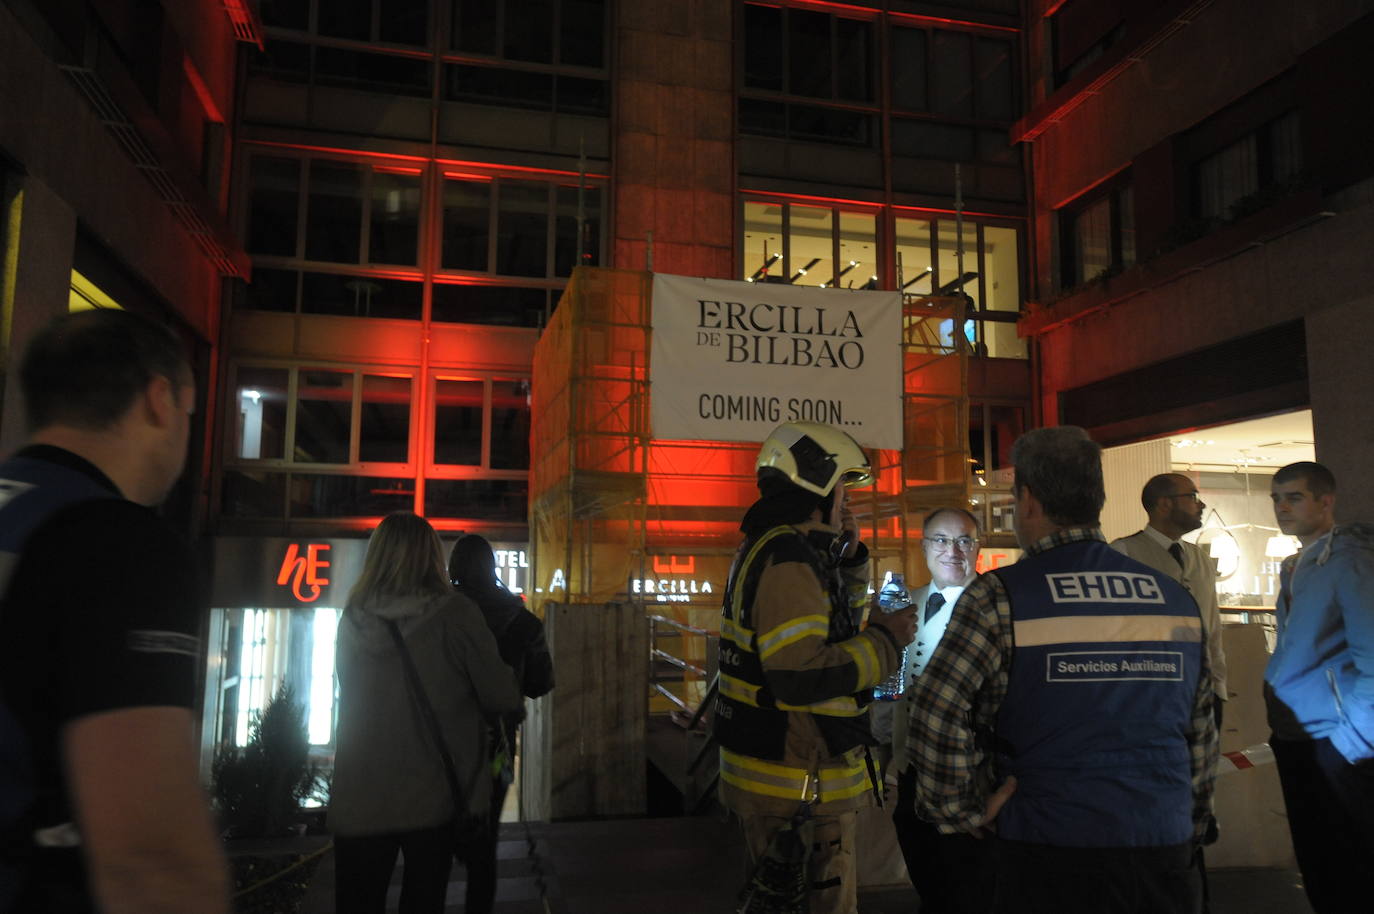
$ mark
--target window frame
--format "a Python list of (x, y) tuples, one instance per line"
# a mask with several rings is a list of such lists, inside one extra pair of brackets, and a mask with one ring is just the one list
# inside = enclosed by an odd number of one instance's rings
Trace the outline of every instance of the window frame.
[[(1056, 209), (1056, 223), (1059, 246), (1059, 288), (1064, 292), (1116, 275), (1139, 263), (1139, 254), (1134, 245), (1135, 236), (1133, 186), (1130, 169), (1127, 168)], [(1109, 254), (1107, 267), (1090, 277), (1083, 276), (1083, 265), (1078, 260), (1076, 251), (1077, 243), (1076, 220), (1085, 212), (1104, 201), (1108, 204), (1109, 233), (1108, 246)], [(1125, 242), (1125, 201), (1129, 195), (1131, 199), (1129, 209), (1131, 244), (1129, 258)]]
[[(246, 238), (253, 221), (253, 163), (262, 160), (290, 161), (296, 166), (294, 254), (248, 253), (255, 267), (295, 274), (290, 308), (244, 308), (248, 310), (306, 315), (356, 316), (304, 310), (304, 275), (323, 274), (419, 284), (420, 306), (413, 316), (355, 315), (372, 319), (433, 321), (432, 290), (437, 285), (474, 285), (558, 292), (565, 288), (572, 275), (559, 275), (560, 237), (560, 193), (586, 187), (596, 206), (588, 208), (588, 223), (594, 227), (583, 255), (596, 255), (587, 265), (599, 266), (606, 260), (610, 225), (606, 215), (610, 186), (608, 177), (435, 159), (395, 158), (366, 153), (350, 154), (291, 150), (267, 144), (251, 144), (248, 154), (242, 157), (239, 225)], [(359, 257), (357, 262), (313, 260), (306, 257), (311, 175), (313, 162), (357, 166), (361, 171), (358, 234)], [(419, 208), (416, 217), (416, 263), (396, 264), (370, 261), (374, 204), (373, 193), (375, 175), (401, 173), (419, 178)], [(542, 275), (497, 273), (500, 237), (501, 191), (503, 187), (535, 188), (543, 193), (545, 244)], [(486, 199), (486, 270), (450, 268), (443, 265), (445, 190), (449, 181), (484, 183), (492, 188)], [(442, 321), (437, 323), (507, 326), (499, 321)], [(555, 296), (542, 310), (541, 325), (558, 301)], [(533, 326), (527, 321), (518, 321), (513, 326)], [(576, 248), (567, 254), (575, 262)]]
[[(230, 362), (224, 412), (225, 428), (231, 432), (224, 437), (222, 456), (222, 472), (237, 470), (280, 470), (321, 475), (383, 476), (415, 478), (419, 464), (415, 457), (419, 443), (416, 423), (418, 367), (413, 366), (242, 358)], [(326, 371), (336, 373), (351, 373), (350, 417), (348, 450), (349, 460), (343, 463), (327, 463), (315, 461), (298, 461), (294, 459), (301, 371)], [(236, 454), (238, 418), (239, 371), (244, 368), (287, 370), (286, 409), (283, 419), (282, 458), (244, 458)], [(360, 461), (363, 400), (363, 379), (365, 375), (409, 379), (411, 387), (407, 435), (408, 460), (404, 462)]]
[[(496, 469), (491, 466), (493, 403), (493, 386), (499, 382), (522, 382), (532, 384), (532, 377), (518, 378), (519, 372), (483, 369), (479, 370), (432, 368), (426, 376), (426, 402), (424, 436), (429, 445), (422, 459), (423, 475), (428, 479), (472, 480), (478, 479), (527, 481), (532, 468), (512, 469)], [(434, 448), (438, 443), (438, 385), (440, 381), (481, 382), (483, 386), (481, 458), (479, 465), (449, 464), (437, 463), (434, 458)]]
[[(947, 223), (952, 227), (956, 220), (949, 211), (924, 209), (917, 207), (784, 198), (760, 192), (743, 191), (739, 194), (737, 216), (741, 229), (737, 251), (740, 264), (740, 278), (746, 280), (757, 271), (757, 263), (746, 259), (749, 230), (746, 214), (748, 204), (763, 204), (781, 207), (780, 232), (783, 256), (769, 267), (769, 274), (790, 277), (784, 282), (793, 283), (798, 266), (793, 255), (791, 206), (818, 207), (830, 206), (832, 263), (842, 270), (840, 255), (841, 216), (846, 213), (872, 215), (875, 221), (876, 280), (854, 288), (885, 290), (896, 288), (897, 218), (929, 223), (929, 254), (932, 267), (930, 289), (902, 290), (905, 295), (922, 296), (932, 294), (956, 278), (940, 276), (939, 241)], [(965, 270), (977, 271), (977, 307), (968, 314), (976, 329), (975, 342), (987, 344), (986, 323), (1015, 323), (1020, 317), (1025, 298), (1027, 261), (1027, 228), (1025, 221), (1011, 216), (1002, 218), (979, 215), (963, 219), (964, 229), (975, 228), (975, 249), (966, 253)], [(1018, 288), (1016, 310), (989, 309), (988, 283), (989, 277), (986, 261), (986, 231), (989, 227), (1014, 231), (1016, 240), (1015, 258)], [(817, 266), (810, 272), (818, 274), (824, 267)], [(918, 279), (909, 279), (907, 283), (910, 287)]]

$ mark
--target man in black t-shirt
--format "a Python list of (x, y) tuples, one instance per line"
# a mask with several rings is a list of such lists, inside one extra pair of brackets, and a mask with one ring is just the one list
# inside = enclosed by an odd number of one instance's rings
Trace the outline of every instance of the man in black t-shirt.
[(19, 374), (31, 434), (29, 444), (0, 466), (0, 705), (0, 911), (227, 912), (225, 864), (198, 779), (192, 714), (199, 651), (197, 586), (189, 549), (154, 512), (183, 470), (195, 391), (180, 341), (164, 327), (125, 312), (98, 310), (61, 317), (33, 339)]

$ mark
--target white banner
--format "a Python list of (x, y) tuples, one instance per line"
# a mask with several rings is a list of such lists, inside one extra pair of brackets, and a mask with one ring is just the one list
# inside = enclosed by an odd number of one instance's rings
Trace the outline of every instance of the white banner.
[(818, 421), (844, 429), (865, 447), (900, 449), (903, 443), (901, 385), (901, 298), (899, 292), (857, 291), (655, 274), (653, 287), (651, 373), (651, 423), (654, 438), (761, 442), (774, 427), (786, 421)]

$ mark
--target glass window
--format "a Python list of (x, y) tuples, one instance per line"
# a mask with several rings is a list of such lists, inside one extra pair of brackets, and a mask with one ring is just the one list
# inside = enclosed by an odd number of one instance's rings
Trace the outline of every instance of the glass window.
[(427, 98), (431, 95), (430, 64), (427, 60), (392, 54), (371, 53), (324, 46), (315, 47), (315, 77), (318, 84), (378, 93)]
[(971, 117), (974, 113), (973, 97), (971, 37), (967, 34), (948, 31), (935, 31), (932, 35), (931, 51), (933, 80), (931, 99), (931, 110), (938, 114), (959, 117)]
[(365, 317), (418, 320), (422, 312), (423, 284), (418, 280), (390, 279), (372, 276), (324, 273), (303, 273), (301, 313), (330, 314)]
[(495, 55), (500, 25), (500, 17), (494, 9), (492, 0), (455, 0), (452, 9), (452, 47), (457, 51), (486, 55)]
[(306, 232), (306, 258), (311, 260), (354, 263), (359, 261), (362, 208), (362, 168), (356, 164), (315, 161), (311, 163)]
[(310, 0), (260, 0), (259, 11), (264, 25), (290, 29), (304, 30), (308, 28), (310, 7)]
[[(600, 262), (600, 197), (599, 188), (587, 186), (580, 189), (574, 186), (559, 186), (556, 190), (557, 201), (555, 247), (555, 275), (561, 277), (570, 276), (573, 268), (578, 265), (594, 265)], [(582, 226), (581, 243), (579, 248), (578, 224), (579, 196), (581, 196)], [(580, 248), (581, 260), (577, 259)]]
[(539, 288), (439, 283), (433, 285), (431, 319), (437, 322), (485, 324), (532, 327), (543, 326), (548, 303), (549, 289)]
[(1085, 282), (1105, 273), (1112, 264), (1111, 241), (1111, 204), (1109, 198), (1104, 197), (1082, 210), (1072, 221), (1072, 235), (1074, 259), (1077, 269), (1074, 278), (1074, 282)]
[(1272, 180), (1277, 183), (1289, 180), (1299, 176), (1303, 168), (1301, 126), (1298, 112), (1293, 111), (1277, 119), (1268, 126), (1269, 149), (1271, 165), (1270, 171)]
[(841, 212), (839, 216), (839, 243), (840, 253), (839, 268), (834, 278), (825, 284), (832, 287), (851, 288), (863, 288), (879, 271), (877, 260), (876, 215), (868, 213)]
[(221, 509), (224, 516), (242, 518), (280, 519), (285, 516), (286, 473), (236, 468), (227, 470), (223, 473), (221, 492)]
[(833, 248), (834, 213), (831, 208), (789, 205), (790, 282), (802, 285), (816, 285), (833, 276), (835, 271)]
[(301, 160), (263, 156), (254, 156), (250, 161), (250, 190), (247, 235), (247, 249), (254, 254), (285, 256), (295, 256), (297, 251), (297, 235)]
[(553, 106), (553, 91), (554, 77), (549, 74), (471, 65), (446, 65), (445, 70), (447, 100), (540, 110), (551, 110)]
[(564, 113), (592, 116), (605, 116), (609, 114), (609, 85), (605, 80), (580, 78), (564, 75), (560, 75), (555, 78), (556, 94), (555, 110)]
[(498, 470), (524, 470), (529, 468), (529, 438), (531, 405), (530, 384), (528, 380), (498, 380), (492, 383), (490, 468)]
[(836, 29), (836, 96), (841, 99), (858, 102), (872, 101), (874, 97), (872, 81), (873, 41), (873, 28), (872, 23), (838, 17), (835, 21)]
[(1122, 268), (1133, 266), (1136, 262), (1135, 231), (1133, 186), (1127, 185), (1118, 191), (1114, 198), (1116, 207), (1114, 228), (1119, 239), (1119, 262)]
[(1205, 218), (1225, 219), (1230, 217), (1231, 208), (1237, 201), (1256, 192), (1259, 184), (1258, 151), (1256, 134), (1249, 134), (1240, 141), (1201, 161), (1197, 168), (1199, 215)]
[(293, 270), (273, 269), (254, 265), (250, 282), (237, 285), (236, 306), (256, 310), (279, 312), (294, 312), (296, 308), (298, 273)]
[(927, 110), (927, 70), (926, 31), (918, 29), (894, 27), (891, 31), (891, 98), (893, 107), (915, 111)]
[(435, 382), (435, 427), (433, 463), (443, 465), (482, 466), (482, 453), (484, 397), (484, 382), (480, 380), (440, 379)]
[(295, 430), (295, 451), (293, 458), (296, 462), (345, 464), (349, 462), (353, 393), (353, 373), (310, 369), (302, 369), (299, 373)]
[(334, 517), (379, 517), (399, 510), (413, 511), (415, 507), (415, 480), (411, 478), (398, 478), (329, 474), (292, 473), (290, 478), (288, 511), (291, 518)]
[(250, 70), (255, 75), (285, 82), (308, 83), (310, 75), (311, 45), (273, 38), (267, 42), (264, 50), (259, 51), (255, 50), (250, 54), (249, 61)]
[(528, 523), (528, 484), (525, 480), (451, 479), (428, 479), (426, 483), (424, 512), (427, 517), (453, 517), (504, 523)]
[(553, 46), (554, 0), (522, 0), (517, 6), (507, 0), (503, 55), (506, 59), (539, 63), (553, 63)]
[[(946, 218), (937, 222), (938, 250), (935, 281), (940, 295), (964, 293), (972, 299), (972, 307), (977, 311), (981, 306), (978, 277), (978, 225), (968, 221), (963, 222), (961, 235), (955, 230), (959, 227), (956, 219)], [(962, 250), (962, 272), (959, 268)]]
[(782, 22), (782, 10), (775, 7), (747, 4), (744, 9), (745, 52), (744, 57), (744, 85), (749, 88), (777, 91), (783, 90), (784, 32)]
[(788, 105), (787, 110), (789, 136), (794, 139), (870, 147), (874, 144), (876, 135), (874, 117), (863, 112), (806, 105)]
[(996, 120), (1012, 121), (1016, 114), (1013, 93), (1012, 65), (1012, 46), (1010, 42), (979, 37), (975, 42), (975, 61), (977, 77), (977, 111), (979, 117)]
[(420, 175), (380, 169), (373, 172), (370, 214), (369, 261), (374, 263), (416, 265), (418, 261), (418, 238), (421, 184)]
[(833, 97), (832, 76), (831, 17), (824, 13), (792, 9), (788, 13), (787, 22), (789, 73), (788, 90), (791, 94), (822, 98)]
[(787, 105), (773, 100), (740, 98), (738, 104), (740, 133), (749, 135), (784, 138), (787, 134)]
[(234, 431), (233, 454), (240, 459), (282, 459), (285, 455), (286, 419), (289, 371), (283, 368), (241, 367), (237, 369), (235, 401), (239, 410)]
[(783, 243), (782, 218), (783, 208), (781, 204), (752, 201), (746, 201), (744, 205), (744, 233), (743, 278), (751, 281), (762, 282), (778, 282), (785, 281), (782, 262), (784, 252)]
[(548, 243), (549, 191), (547, 185), (503, 181), (498, 187), (498, 221), (496, 259), (496, 269), (499, 274), (523, 276), (546, 276), (548, 271)]
[(967, 127), (898, 118), (893, 118), (891, 125), (893, 155), (961, 162), (971, 162), (975, 156), (976, 130)]
[(982, 262), (985, 273), (982, 284), (985, 297), (983, 307), (988, 310), (1018, 312), (1020, 308), (1019, 240), (1017, 229), (987, 225), (982, 227), (983, 236), (982, 249)]
[(317, 32), (321, 35), (365, 41), (371, 38), (372, 0), (328, 0), (317, 5)]
[(443, 200), (442, 267), (446, 269), (485, 271), (490, 269), (488, 257), (490, 231), (489, 224), (492, 183), (490, 179), (480, 180), (444, 180)]
[(932, 256), (933, 225), (931, 221), (897, 216), (895, 221), (895, 246), (898, 259), (898, 285), (906, 294), (929, 295), (934, 294), (934, 263)]
[(560, 45), (559, 58), (561, 64), (599, 68), (605, 66), (605, 0), (562, 0), (560, 22)]
[(359, 462), (407, 463), (409, 459), (409, 428), (411, 397), (411, 379), (407, 377), (394, 377), (363, 374), (362, 389), (359, 448)]
[(382, 41), (402, 44), (421, 45), (429, 45), (429, 20), (428, 7), (430, 0), (385, 0), (381, 4), (378, 19), (380, 37)]

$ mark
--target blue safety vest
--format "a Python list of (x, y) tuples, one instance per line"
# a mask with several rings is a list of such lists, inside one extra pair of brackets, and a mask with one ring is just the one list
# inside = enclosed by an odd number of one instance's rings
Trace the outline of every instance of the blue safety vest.
[[(84, 472), (39, 459), (13, 457), (0, 464), (0, 605), (8, 591), (10, 580), (28, 537), (47, 519), (67, 505), (94, 499), (116, 498), (120, 495)], [(31, 849), (32, 816), (37, 798), (35, 777), (26, 734), (0, 696), (0, 910), (7, 910), (22, 886), (27, 857)], [(24, 611), (24, 607), (10, 607), (11, 611)]]
[(1095, 540), (1061, 545), (996, 571), (1009, 595), (1015, 646), (1006, 697), (996, 717), (999, 776), (1016, 775), (1018, 786), (996, 820), (1000, 838), (1065, 847), (1158, 847), (1185, 843), (1193, 836), (1190, 752), (1187, 737), (1202, 669), (1203, 636), (1199, 611), (1193, 598), (1175, 581)]

